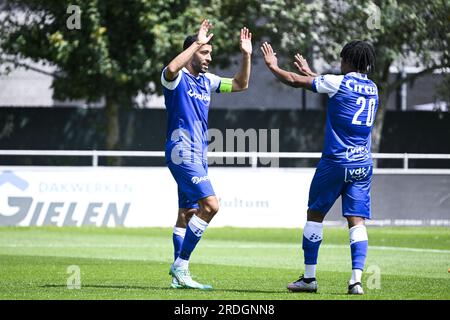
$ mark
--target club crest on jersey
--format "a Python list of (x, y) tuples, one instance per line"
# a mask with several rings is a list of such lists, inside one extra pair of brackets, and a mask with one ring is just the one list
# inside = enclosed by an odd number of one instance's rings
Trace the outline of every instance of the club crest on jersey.
[(347, 148), (346, 155), (346, 159), (350, 161), (355, 161), (368, 159), (369, 157), (369, 151), (367, 147), (365, 146), (358, 146), (354, 147), (351, 147)]
[(210, 100), (210, 96), (204, 93), (201, 94), (194, 92), (191, 88), (187, 93), (189, 96), (200, 100), (209, 102)]
[(191, 182), (194, 184), (198, 184), (202, 182), (207, 181), (209, 180), (209, 176), (205, 176), (199, 177), (195, 176), (191, 178)]

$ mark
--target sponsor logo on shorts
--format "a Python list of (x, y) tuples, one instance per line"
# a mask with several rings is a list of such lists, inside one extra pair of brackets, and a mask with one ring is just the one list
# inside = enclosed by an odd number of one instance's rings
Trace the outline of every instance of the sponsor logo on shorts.
[(367, 177), (370, 172), (371, 166), (366, 166), (368, 167), (352, 168), (346, 168), (345, 173), (345, 181), (348, 182), (357, 181), (362, 180)]
[(194, 184), (198, 184), (202, 182), (207, 181), (209, 180), (209, 176), (205, 176), (199, 177), (195, 176), (191, 178), (191, 182)]

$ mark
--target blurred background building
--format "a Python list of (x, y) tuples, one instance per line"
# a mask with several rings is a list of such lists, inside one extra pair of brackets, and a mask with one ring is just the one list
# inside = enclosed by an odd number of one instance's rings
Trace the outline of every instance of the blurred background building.
[[(215, 94), (211, 101), (212, 109), (281, 110), (323, 110), (326, 105), (326, 97), (301, 89), (290, 88), (277, 81), (267, 69), (258, 51), (259, 47), (256, 43), (249, 90), (239, 94)], [(87, 105), (84, 101), (60, 101), (54, 99), (52, 85), (53, 77), (34, 70), (26, 70), (22, 68), (16, 68), (8, 75), (0, 75), (0, 107), (98, 107), (102, 106), (102, 102)], [(435, 88), (443, 82), (443, 70), (438, 70), (431, 74), (423, 76), (412, 82), (405, 84), (397, 90), (395, 94), (391, 95), (386, 106), (387, 110), (408, 111), (448, 111), (448, 103), (439, 99)], [(157, 94), (145, 96), (141, 95), (136, 98), (137, 105), (141, 108), (164, 108), (164, 98)], [(232, 77), (239, 66), (232, 66), (224, 70), (212, 67), (211, 72), (227, 77)], [(392, 66), (390, 78), (395, 79), (404, 75), (398, 68)], [(420, 72), (421, 68), (408, 66), (402, 71), (406, 74)], [(52, 73), (55, 68), (37, 64), (33, 64), (37, 69)]]

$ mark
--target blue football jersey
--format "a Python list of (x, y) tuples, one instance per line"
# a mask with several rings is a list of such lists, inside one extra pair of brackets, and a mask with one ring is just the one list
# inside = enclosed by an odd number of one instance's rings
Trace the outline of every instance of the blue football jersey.
[(352, 72), (345, 75), (324, 75), (316, 77), (313, 81), (312, 90), (319, 93), (327, 93), (329, 97), (328, 99), (326, 125), (325, 137), (322, 158), (329, 161), (340, 165), (351, 166), (364, 166), (372, 164), (371, 149), (371, 132), (378, 107), (378, 91), (374, 82), (368, 79), (366, 75), (355, 72)]
[(211, 73), (201, 73), (196, 77), (188, 72), (187, 68), (183, 68), (175, 79), (171, 81), (167, 81), (165, 77), (165, 68), (162, 73), (161, 79), (168, 118), (166, 140), (166, 160), (176, 163), (187, 162), (201, 163), (206, 161), (206, 156), (208, 144), (208, 116), (211, 94), (213, 91), (220, 92), (221, 78)]

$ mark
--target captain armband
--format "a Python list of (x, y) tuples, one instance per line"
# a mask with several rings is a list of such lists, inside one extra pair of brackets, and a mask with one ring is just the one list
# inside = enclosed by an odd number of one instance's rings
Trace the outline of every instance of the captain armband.
[(232, 92), (232, 78), (221, 78), (221, 82), (219, 88), (219, 92), (224, 93), (228, 92)]

